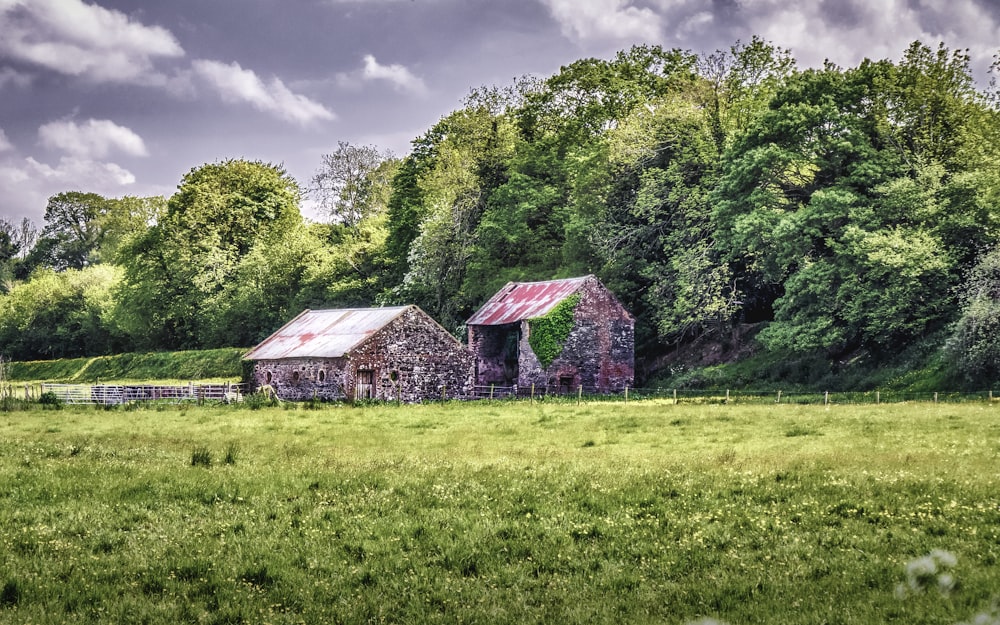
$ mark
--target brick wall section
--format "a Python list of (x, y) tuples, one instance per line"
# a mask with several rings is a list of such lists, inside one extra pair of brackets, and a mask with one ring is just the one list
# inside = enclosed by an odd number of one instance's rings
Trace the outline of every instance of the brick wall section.
[(355, 398), (358, 371), (370, 371), (372, 378), (372, 399), (411, 402), (442, 398), (442, 389), (448, 398), (464, 396), (471, 386), (474, 360), (471, 352), (428, 316), (412, 307), (393, 320), (344, 357), (335, 359), (305, 358), (255, 362), (254, 381), (256, 388), (267, 382), (267, 373), (271, 374), (271, 383), (283, 400), (301, 401), (316, 397), (329, 400)]

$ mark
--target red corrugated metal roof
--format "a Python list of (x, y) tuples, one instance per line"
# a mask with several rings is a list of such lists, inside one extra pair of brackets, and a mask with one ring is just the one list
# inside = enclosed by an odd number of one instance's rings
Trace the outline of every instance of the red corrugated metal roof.
[(395, 307), (354, 309), (306, 310), (251, 350), (244, 358), (251, 360), (272, 360), (288, 358), (333, 358), (342, 357), (369, 337), (384, 327), (409, 307)]
[(513, 282), (507, 284), (485, 304), (467, 321), (467, 325), (503, 325), (543, 316), (549, 312), (560, 302), (577, 291), (590, 276), (576, 278), (538, 282), (517, 283)]

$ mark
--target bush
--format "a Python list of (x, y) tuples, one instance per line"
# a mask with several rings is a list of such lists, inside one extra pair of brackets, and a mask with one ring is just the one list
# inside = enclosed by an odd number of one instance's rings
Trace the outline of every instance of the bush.
[(992, 381), (1000, 377), (1000, 342), (998, 338), (1000, 330), (1000, 247), (985, 255), (971, 272), (962, 292), (963, 310), (946, 345), (946, 352), (950, 360), (971, 382), (980, 383)]
[(58, 410), (63, 408), (63, 401), (53, 391), (48, 391), (41, 394), (39, 398), (39, 404), (42, 405), (43, 409), (47, 409)]

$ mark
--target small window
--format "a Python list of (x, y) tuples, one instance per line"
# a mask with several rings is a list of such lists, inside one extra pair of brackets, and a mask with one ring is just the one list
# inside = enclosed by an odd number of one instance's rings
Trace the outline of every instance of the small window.
[(270, 371), (266, 371), (268, 372), (265, 372), (265, 383), (267, 384), (271, 384), (272, 380), (272, 374)]
[(394, 370), (390, 372), (389, 377), (392, 382), (394, 382), (398, 381), (399, 376), (399, 372)]
[(320, 383), (324, 382), (326, 377), (326, 373), (325, 370), (320, 370), (318, 373), (318, 379)]
[(297, 384), (298, 383), (300, 379), (300, 375), (299, 371), (293, 371), (292, 376), (292, 380), (293, 384)]

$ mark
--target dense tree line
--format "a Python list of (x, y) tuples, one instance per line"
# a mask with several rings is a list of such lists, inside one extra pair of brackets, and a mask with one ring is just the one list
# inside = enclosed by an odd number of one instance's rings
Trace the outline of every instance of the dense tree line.
[[(374, 147), (339, 143), (304, 189), (276, 165), (235, 160), (203, 165), (186, 174), (172, 198), (107, 198), (75, 191), (51, 197), (41, 233), (28, 224), (0, 223), (0, 348), (11, 358), (96, 354), (125, 349), (172, 349), (254, 344), (302, 308), (416, 303), (458, 335), (466, 318), (506, 281), (550, 279), (595, 272), (636, 315), (639, 357), (652, 357), (670, 346), (746, 323), (760, 323), (763, 348), (839, 358), (862, 352), (884, 359), (919, 340), (937, 340), (970, 377), (1000, 374), (997, 248), (1000, 213), (1000, 125), (995, 84), (977, 89), (966, 53), (914, 42), (898, 62), (866, 60), (856, 67), (798, 70), (789, 52), (757, 38), (708, 55), (638, 45), (608, 60), (581, 59), (546, 79), (523, 78), (508, 86), (475, 88), (459, 107), (413, 141), (411, 153), (399, 159)], [(324, 224), (303, 221), (298, 206), (308, 192), (330, 216)]]

